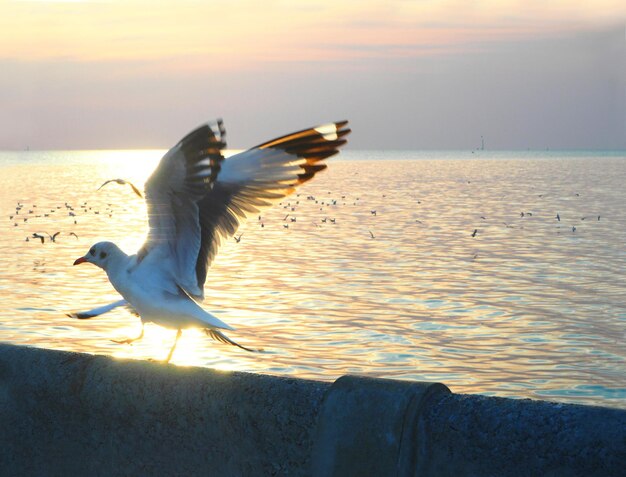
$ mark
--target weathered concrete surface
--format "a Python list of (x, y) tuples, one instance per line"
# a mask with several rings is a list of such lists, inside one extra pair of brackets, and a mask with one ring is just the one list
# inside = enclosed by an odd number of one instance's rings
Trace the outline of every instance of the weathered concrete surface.
[(0, 476), (162, 476), (268, 476), (272, 475), (457, 477), (572, 476), (626, 476), (626, 410), (453, 394), (443, 385), (345, 376), (333, 384), (244, 373), (224, 373), (202, 368), (191, 368), (0, 344)]
[(338, 379), (328, 391), (322, 407), (313, 447), (312, 464), (313, 476), (398, 476), (411, 475), (417, 464), (417, 420), (434, 396), (441, 393), (450, 394), (449, 389), (442, 384), (413, 382), (370, 378), (348, 375)]
[(307, 475), (315, 421), (327, 384), (316, 382), (232, 372), (224, 373), (200, 368), (187, 368), (136, 361), (120, 361), (105, 357), (22, 347), (0, 344), (0, 476), (148, 476), (152, 475), (183, 476), (205, 475), (228, 476)]
[(626, 411), (618, 409), (555, 403), (525, 399), (521, 400), (469, 395), (441, 394), (434, 397), (431, 403), (419, 417), (419, 437), (420, 449), (416, 476), (457, 477), (461, 476), (504, 477), (540, 476), (545, 477), (569, 476), (626, 477)]

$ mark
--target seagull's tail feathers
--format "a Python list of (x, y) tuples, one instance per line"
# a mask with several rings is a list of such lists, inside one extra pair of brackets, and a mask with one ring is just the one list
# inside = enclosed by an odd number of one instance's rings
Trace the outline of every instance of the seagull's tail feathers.
[(226, 336), (225, 334), (220, 331), (216, 329), (207, 328), (204, 330), (207, 335), (213, 339), (222, 343), (232, 345), (249, 352), (257, 352), (259, 353), (264, 351), (263, 349), (249, 348), (239, 344)]
[(216, 328), (228, 330), (234, 330), (234, 328), (222, 321), (218, 318), (202, 309), (201, 308), (202, 313), (201, 316), (195, 315), (203, 324), (211, 327), (212, 328)]
[(182, 287), (178, 286), (179, 296), (183, 298), (183, 305), (188, 315), (194, 319), (194, 326), (207, 326), (213, 328), (217, 328), (229, 330), (234, 330), (234, 328), (224, 322), (200, 306), (196, 297), (190, 294)]

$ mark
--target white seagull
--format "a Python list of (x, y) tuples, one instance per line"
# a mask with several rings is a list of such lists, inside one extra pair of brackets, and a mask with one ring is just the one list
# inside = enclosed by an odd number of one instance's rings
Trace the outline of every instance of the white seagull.
[(177, 330), (176, 339), (165, 361), (169, 362), (184, 328), (202, 328), (211, 338), (251, 351), (259, 351), (237, 344), (221, 331), (234, 329), (198, 305), (204, 298), (204, 287), (208, 269), (222, 241), (234, 235), (241, 221), (293, 192), (297, 186), (313, 178), (315, 174), (327, 167), (324, 160), (336, 154), (347, 141), (343, 137), (350, 133), (346, 120), (303, 130), (269, 141), (225, 159), (222, 153), (226, 145), (224, 124), (220, 120), (201, 126), (190, 133), (165, 154), (145, 185), (149, 227), (146, 241), (137, 253), (129, 256), (112, 242), (99, 242), (92, 246), (86, 254), (75, 261), (74, 265), (88, 262), (102, 268), (123, 299), (85, 312), (74, 313), (67, 316), (85, 319), (100, 315), (120, 306), (127, 307), (141, 318), (142, 326), (141, 334), (135, 338), (117, 342), (130, 343), (143, 337), (145, 321)]

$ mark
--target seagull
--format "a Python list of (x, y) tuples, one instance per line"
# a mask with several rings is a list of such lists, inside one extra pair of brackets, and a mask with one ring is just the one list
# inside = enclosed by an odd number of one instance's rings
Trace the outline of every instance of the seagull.
[(32, 238), (35, 238), (40, 239), (42, 244), (45, 242), (45, 237), (42, 235), (38, 233), (33, 233), (32, 236)]
[[(57, 235), (58, 236), (61, 232), (59, 231), (51, 235), (47, 232), (43, 232), (43, 234), (47, 235), (52, 242), (56, 242)], [(45, 236), (40, 233), (33, 233), (31, 237), (40, 239), (42, 244), (43, 244), (45, 240)]]
[(143, 198), (143, 196), (141, 192), (134, 184), (129, 181), (123, 179), (117, 178), (118, 179), (114, 179), (108, 180), (101, 185), (97, 190), (99, 190), (106, 185), (112, 182), (114, 182), (121, 185), (129, 185), (136, 194), (141, 198)]
[(350, 133), (345, 120), (303, 130), (274, 139), (225, 159), (223, 155), (226, 132), (221, 119), (203, 125), (189, 133), (165, 154), (144, 186), (149, 228), (146, 241), (135, 255), (127, 255), (113, 242), (99, 242), (93, 245), (85, 255), (75, 260), (73, 264), (91, 263), (104, 270), (109, 280), (123, 299), (88, 311), (69, 314), (72, 318), (89, 318), (100, 315), (121, 306), (129, 307), (141, 317), (142, 329), (139, 337), (121, 341), (129, 344), (143, 337), (143, 326), (148, 321), (178, 331), (165, 363), (170, 361), (183, 330), (192, 327), (203, 329), (212, 339), (250, 351), (261, 351), (240, 345), (226, 336), (221, 330), (234, 330), (230, 326), (201, 307), (208, 270), (222, 242), (235, 234), (241, 221), (293, 192), (297, 186), (312, 179), (317, 173), (327, 168), (324, 160), (336, 154), (347, 141), (344, 137)]

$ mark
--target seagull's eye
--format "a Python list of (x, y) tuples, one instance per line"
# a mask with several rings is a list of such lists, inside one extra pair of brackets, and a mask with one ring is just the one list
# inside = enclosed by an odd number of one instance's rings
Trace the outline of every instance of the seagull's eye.
[(95, 247), (92, 247), (89, 251), (89, 253), (91, 256), (95, 256)]
[(106, 252), (101, 252), (100, 255), (100, 259), (102, 259), (106, 258), (107, 255)]

